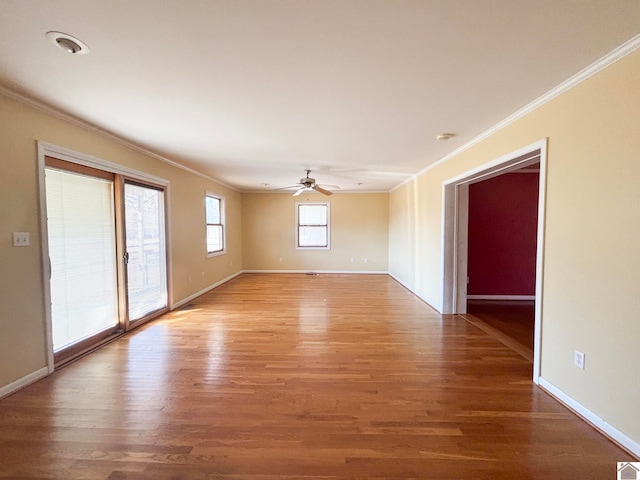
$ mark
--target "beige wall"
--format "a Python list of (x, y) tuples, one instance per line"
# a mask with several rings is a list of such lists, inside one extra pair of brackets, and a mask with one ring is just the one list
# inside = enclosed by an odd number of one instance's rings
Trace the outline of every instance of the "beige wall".
[[(548, 136), (548, 159), (542, 314), (542, 377), (636, 442), (640, 442), (640, 417), (637, 413), (640, 395), (640, 214), (640, 49), (449, 161), (432, 169), (392, 192), (390, 198), (390, 271), (435, 306), (441, 304), (442, 292), (441, 262), (442, 182)], [(586, 353), (586, 368), (582, 371), (573, 365), (573, 352), (577, 349)]]
[[(179, 301), (241, 270), (388, 270), (435, 306), (441, 304), (442, 206), (442, 181), (548, 136), (547, 204), (543, 291), (542, 377), (634, 440), (640, 443), (640, 418), (636, 411), (640, 398), (640, 252), (640, 186), (640, 51), (636, 51), (598, 74), (454, 158), (395, 190), (392, 194), (338, 194), (331, 196), (332, 242), (331, 251), (301, 251), (294, 248), (295, 201), (307, 200), (286, 194), (240, 194), (0, 95), (0, 102), (0, 228), (0, 387), (46, 366), (44, 314), (38, 204), (36, 140), (41, 140), (169, 179), (174, 300)], [(206, 189), (226, 196), (229, 254), (208, 259), (204, 253), (203, 196)], [(30, 231), (32, 247), (16, 249), (10, 245), (12, 231)], [(585, 371), (571, 365), (575, 348), (586, 353)], [(317, 194), (310, 194), (310, 201), (326, 199)]]
[[(43, 292), (43, 271), (41, 263), (36, 140), (43, 141), (142, 171), (169, 180), (169, 210), (171, 217), (170, 231), (173, 276), (170, 282), (173, 288), (174, 301), (179, 301), (242, 269), (241, 229), (240, 214), (241, 205), (240, 194), (211, 181), (177, 168), (6, 97), (0, 94), (0, 160), (3, 172), (0, 181), (0, 388), (46, 366), (45, 323)], [(206, 259), (204, 216), (204, 196), (206, 190), (226, 196), (228, 254)], [(30, 231), (31, 247), (12, 247), (12, 235), (14, 231)]]
[[(295, 197), (290, 193), (246, 193), (242, 195), (244, 268), (248, 270), (359, 271), (388, 271), (388, 194), (359, 194), (337, 193), (329, 197), (314, 192)], [(296, 250), (295, 245), (295, 202), (326, 202), (330, 203), (331, 250)]]

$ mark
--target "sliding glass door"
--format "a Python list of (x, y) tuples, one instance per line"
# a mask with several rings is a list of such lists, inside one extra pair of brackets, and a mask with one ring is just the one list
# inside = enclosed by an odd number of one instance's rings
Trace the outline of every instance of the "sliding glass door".
[(135, 322), (167, 307), (166, 256), (164, 214), (164, 193), (162, 189), (126, 180), (124, 186), (125, 208), (126, 266), (128, 318), (129, 322)]
[(56, 353), (87, 340), (92, 341), (96, 336), (112, 334), (119, 326), (114, 205), (114, 184), (113, 175), (94, 176), (95, 172), (83, 171), (77, 172), (46, 167), (45, 174), (50, 265), (50, 280), (53, 346)]
[(165, 230), (165, 188), (139, 182), (121, 175), (46, 156), (44, 171), (50, 277), (51, 319), (54, 362), (60, 364), (168, 310), (166, 237)]

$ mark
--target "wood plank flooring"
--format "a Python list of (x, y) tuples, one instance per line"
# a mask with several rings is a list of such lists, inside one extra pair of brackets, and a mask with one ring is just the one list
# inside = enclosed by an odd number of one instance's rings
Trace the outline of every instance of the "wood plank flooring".
[(522, 301), (468, 300), (467, 305), (467, 313), (464, 318), (499, 340), (504, 344), (519, 353), (533, 363), (535, 319), (535, 301)]
[(615, 479), (616, 462), (634, 459), (531, 383), (531, 363), (459, 316), (440, 316), (386, 275), (243, 275), (203, 296), (183, 310), (174, 311), (62, 369), (52, 375), (0, 401), (0, 479), (154, 479), (406, 479)]

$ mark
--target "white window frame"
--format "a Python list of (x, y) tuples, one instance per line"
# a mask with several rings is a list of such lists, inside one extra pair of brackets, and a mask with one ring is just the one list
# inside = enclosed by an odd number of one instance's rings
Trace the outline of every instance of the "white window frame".
[[(296, 202), (295, 205), (296, 218), (295, 231), (295, 246), (297, 250), (330, 250), (331, 231), (330, 226), (330, 202)], [(300, 227), (299, 218), (300, 207), (305, 205), (321, 205), (326, 207), (327, 221), (326, 225), (327, 231), (327, 246), (299, 246), (299, 231)]]
[[(225, 217), (226, 206), (225, 197), (213, 192), (205, 191), (204, 204), (205, 234), (205, 247), (207, 254), (207, 258), (209, 258), (221, 255), (226, 254), (227, 250), (226, 225), (226, 215)], [(207, 227), (210, 225), (207, 221), (207, 197), (216, 198), (220, 203), (220, 224), (222, 227), (222, 248), (223, 249), (211, 252), (208, 251), (207, 236)]]

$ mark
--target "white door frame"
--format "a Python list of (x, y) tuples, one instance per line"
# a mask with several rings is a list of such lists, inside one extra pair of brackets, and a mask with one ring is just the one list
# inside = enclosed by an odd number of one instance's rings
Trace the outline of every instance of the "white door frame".
[(545, 138), (443, 182), (443, 286), (442, 314), (459, 314), (466, 313), (467, 287), (468, 220), (468, 188), (471, 184), (513, 171), (539, 161), (540, 165), (538, 204), (535, 305), (534, 357), (533, 364), (533, 380), (537, 385), (540, 375), (541, 347), (542, 303), (545, 213), (547, 150), (547, 139)]

